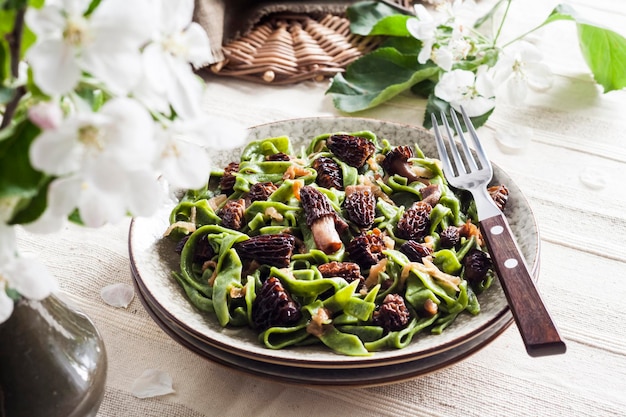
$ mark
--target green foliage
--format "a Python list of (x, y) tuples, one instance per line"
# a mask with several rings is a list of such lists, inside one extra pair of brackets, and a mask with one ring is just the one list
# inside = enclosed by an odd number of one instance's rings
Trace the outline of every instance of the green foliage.
[[(409, 36), (404, 24), (402, 28), (393, 28), (389, 26), (393, 20), (397, 25), (402, 19), (406, 20), (406, 16), (398, 14), (398, 10), (384, 3), (377, 1), (362, 1), (354, 4), (347, 8), (346, 13), (351, 23), (350, 28), (353, 33), (364, 36), (371, 35), (395, 35), (396, 30), (404, 31), (405, 35), (400, 36)], [(383, 22), (386, 18), (392, 18), (392, 21)]]
[(605, 92), (626, 88), (626, 38), (611, 30), (596, 25), (579, 16), (572, 7), (566, 4), (558, 5), (542, 25), (561, 20), (568, 20), (576, 22), (580, 49), (587, 64), (591, 70), (597, 83), (603, 86)]
[[(375, 1), (361, 1), (350, 6), (347, 11), (353, 33), (365, 36), (386, 36), (385, 40), (379, 48), (365, 55), (348, 66), (344, 74), (336, 75), (326, 93), (331, 95), (336, 108), (349, 114), (377, 106), (407, 90), (421, 97), (428, 97), (424, 127), (431, 127), (429, 113), (444, 110), (448, 113), (450, 105), (434, 96), (434, 88), (444, 70), (438, 67), (430, 60), (424, 65), (417, 64), (417, 57), (422, 46), (420, 41), (411, 37), (406, 28), (406, 22), (411, 17), (384, 3)], [(550, 23), (563, 20), (576, 22), (579, 42), (582, 54), (597, 83), (603, 87), (605, 92), (626, 88), (626, 39), (620, 34), (590, 22), (581, 17), (568, 4), (561, 4), (555, 8), (543, 23), (515, 40), (519, 40)], [(474, 45), (478, 49), (455, 65), (452, 69), (462, 69), (474, 72), (482, 65), (493, 66), (497, 63), (501, 49), (495, 45), (499, 31), (493, 40), (481, 39), (484, 44)], [(511, 0), (498, 0), (490, 11), (475, 22), (474, 29), (494, 18), (499, 7), (506, 6), (505, 16), (499, 26), (504, 24)], [(472, 119), (476, 127), (485, 123), (493, 110), (483, 115)]]
[[(15, 213), (21, 220), (26, 219), (31, 221), (40, 215), (45, 205), (45, 196), (41, 195), (43, 189), (49, 179), (30, 165), (28, 149), (36, 136), (40, 133), (40, 129), (26, 119), (21, 122), (5, 128), (0, 136), (0, 198), (16, 198), (20, 200)], [(28, 216), (24, 215), (26, 207), (30, 208)]]
[(378, 49), (354, 62), (346, 71), (345, 75), (339, 74), (333, 79), (330, 87), (326, 92), (333, 95), (333, 100), (336, 107), (347, 112), (354, 112), (377, 106), (409, 88), (417, 83), (433, 76), (437, 71), (437, 67), (433, 64), (420, 65), (415, 56), (402, 54), (396, 49), (387, 47)]

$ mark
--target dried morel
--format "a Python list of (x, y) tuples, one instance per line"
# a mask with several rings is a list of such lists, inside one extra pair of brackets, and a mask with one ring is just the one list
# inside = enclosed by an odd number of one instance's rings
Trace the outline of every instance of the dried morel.
[(222, 226), (235, 230), (240, 230), (243, 226), (245, 210), (245, 202), (242, 198), (238, 200), (231, 200), (226, 203), (219, 212), (219, 216), (222, 220)]
[(449, 249), (455, 247), (459, 243), (461, 238), (459, 228), (454, 226), (449, 226), (440, 233), (440, 246), (445, 249)]
[(404, 239), (421, 240), (428, 234), (430, 226), (430, 213), (433, 207), (428, 204), (420, 201), (415, 203), (412, 207), (405, 211), (403, 215), (397, 224), (397, 236)]
[(194, 251), (193, 262), (201, 264), (212, 259), (215, 255), (215, 250), (210, 244), (206, 234), (197, 239)]
[(372, 318), (374, 324), (382, 327), (387, 331), (395, 331), (400, 330), (408, 324), (410, 317), (410, 313), (402, 297), (398, 294), (388, 294), (383, 301), (379, 308), (373, 313)]
[(326, 142), (328, 149), (341, 160), (347, 164), (356, 168), (360, 168), (364, 165), (368, 158), (372, 156), (376, 149), (374, 143), (368, 139), (363, 137), (344, 134), (336, 134), (330, 136)]
[(302, 315), (299, 304), (295, 301), (285, 289), (279, 279), (275, 277), (269, 277), (263, 284), (252, 305), (252, 318), (254, 326), (260, 330), (265, 330), (271, 327), (288, 325), (296, 323), (301, 319)]
[(312, 166), (317, 172), (316, 183), (322, 187), (330, 189), (334, 187), (338, 190), (343, 190), (343, 178), (341, 169), (338, 163), (331, 158), (327, 157), (319, 157), (313, 161)]
[(271, 182), (264, 182), (260, 183), (256, 183), (251, 186), (248, 194), (248, 198), (250, 202), (261, 201), (266, 201), (273, 192), (277, 190), (277, 186)]
[(433, 252), (432, 249), (414, 240), (408, 240), (399, 247), (399, 251), (406, 255), (410, 262), (422, 262), (422, 258), (432, 255)]
[(220, 180), (219, 186), (223, 193), (228, 194), (232, 194), (236, 178), (233, 174), (239, 171), (239, 163), (235, 162), (231, 162), (226, 166), (224, 170), (224, 174)]
[(300, 199), (306, 218), (306, 223), (311, 229), (317, 248), (328, 254), (333, 253), (340, 249), (342, 244), (338, 231), (343, 232), (348, 226), (337, 214), (332, 207), (327, 197), (314, 187), (306, 185), (300, 191)]
[(360, 267), (366, 269), (378, 263), (384, 256), (382, 251), (386, 249), (385, 243), (381, 235), (376, 233), (364, 233), (351, 240), (346, 249), (349, 255), (350, 259), (357, 263)]
[[(193, 262), (201, 264), (212, 259), (215, 255), (215, 251), (208, 241), (207, 237), (208, 236), (204, 235), (197, 239), (194, 250)], [(180, 255), (185, 245), (189, 239), (190, 235), (186, 235), (178, 242), (175, 248), (175, 252)]]
[(341, 262), (333, 261), (328, 263), (319, 265), (318, 269), (322, 276), (326, 278), (333, 277), (337, 277), (344, 278), (349, 283), (350, 283), (356, 280), (360, 281), (359, 289), (364, 285), (364, 278), (361, 274), (359, 265), (352, 262)]
[(478, 249), (471, 249), (463, 259), (464, 273), (465, 279), (472, 285), (478, 285), (486, 276), (488, 271), (492, 266), (492, 262), (488, 254)]
[(500, 210), (504, 211), (508, 200), (509, 192), (508, 188), (504, 185), (499, 185), (495, 186), (488, 187), (488, 191), (491, 197)]
[(295, 236), (288, 234), (283, 233), (279, 234), (275, 234), (259, 235), (251, 237), (247, 240), (235, 244), (234, 247), (241, 258), (255, 260), (260, 263), (281, 268), (285, 268), (289, 266), (295, 245)]
[(267, 156), (266, 159), (268, 161), (288, 161), (291, 159), (290, 156), (282, 152), (277, 152), (279, 153), (272, 154)]
[(415, 154), (412, 148), (408, 146), (397, 146), (386, 154), (385, 158), (382, 162), (382, 166), (386, 173), (393, 175), (397, 174), (406, 178), (410, 182), (418, 181), (419, 177), (411, 170), (412, 163), (408, 162), (409, 158), (414, 158)]
[(369, 229), (373, 225), (375, 218), (375, 212), (376, 200), (372, 192), (370, 187), (364, 186), (350, 186), (346, 191), (346, 197), (344, 201), (344, 209), (345, 207), (349, 219), (361, 228)]

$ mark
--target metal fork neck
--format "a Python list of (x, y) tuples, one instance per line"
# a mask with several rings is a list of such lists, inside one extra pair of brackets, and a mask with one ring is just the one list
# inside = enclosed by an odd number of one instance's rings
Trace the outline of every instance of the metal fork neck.
[(503, 214), (500, 210), (496, 205), (485, 186), (477, 186), (479, 187), (474, 187), (470, 190), (475, 200), (478, 215), (480, 220), (486, 219), (492, 217)]

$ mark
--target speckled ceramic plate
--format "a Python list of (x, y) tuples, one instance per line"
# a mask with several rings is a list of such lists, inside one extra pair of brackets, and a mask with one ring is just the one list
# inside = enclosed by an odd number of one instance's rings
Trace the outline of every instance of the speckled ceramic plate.
[(400, 363), (361, 368), (341, 368), (337, 367), (319, 368), (311, 368), (276, 364), (239, 356), (217, 348), (181, 330), (176, 323), (171, 321), (158, 310), (154, 308), (153, 301), (141, 286), (139, 281), (135, 280), (138, 297), (157, 325), (174, 340), (186, 348), (202, 357), (237, 371), (278, 382), (310, 386), (337, 387), (364, 387), (384, 385), (406, 381), (451, 366), (475, 353), (493, 341), (511, 322), (511, 314), (502, 316), (496, 324), (478, 336), (458, 346), (435, 355)]
[[(511, 322), (502, 318), (510, 314), (504, 294), (497, 280), (490, 289), (479, 296), (482, 312), (476, 316), (462, 314), (441, 335), (418, 334), (409, 346), (403, 349), (382, 351), (366, 357), (353, 357), (336, 354), (323, 346), (296, 347), (280, 350), (269, 350), (259, 343), (256, 334), (248, 328), (221, 328), (214, 316), (200, 312), (188, 301), (179, 285), (172, 279), (171, 272), (178, 269), (177, 256), (174, 252), (172, 242), (162, 237), (168, 225), (168, 217), (171, 207), (166, 207), (151, 218), (135, 218), (131, 223), (129, 238), (129, 251), (133, 276), (153, 302), (153, 308), (180, 330), (216, 349), (225, 351), (230, 354), (258, 361), (281, 365), (308, 368), (363, 368), (404, 363), (439, 354), (468, 343), (486, 332), (493, 332)], [(352, 118), (308, 118), (281, 121), (250, 128), (249, 139), (254, 140), (284, 135), (289, 136), (296, 149), (307, 144), (314, 136), (329, 132), (350, 132), (368, 130), (396, 145), (417, 143), (426, 155), (437, 157), (434, 140), (431, 133), (422, 128), (368, 119)], [(509, 176), (495, 165), (493, 184), (506, 184), (510, 192), (505, 213), (532, 274), (536, 277), (539, 269), (539, 237), (537, 225), (528, 202)], [(216, 164), (223, 166), (232, 161), (240, 150), (233, 150), (216, 155)]]

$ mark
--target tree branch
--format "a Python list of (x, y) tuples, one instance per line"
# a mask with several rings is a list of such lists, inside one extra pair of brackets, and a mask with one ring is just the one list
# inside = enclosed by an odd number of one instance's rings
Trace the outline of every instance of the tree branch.
[[(19, 68), (22, 36), (24, 27), (24, 18), (26, 7), (23, 7), (16, 11), (15, 21), (13, 30), (5, 36), (9, 45), (11, 63), (10, 61), (11, 74), (13, 78), (18, 78), (19, 74)], [(23, 85), (16, 89), (13, 97), (9, 103), (7, 103), (0, 126), (0, 130), (9, 125), (21, 99), (26, 94), (26, 89)]]

